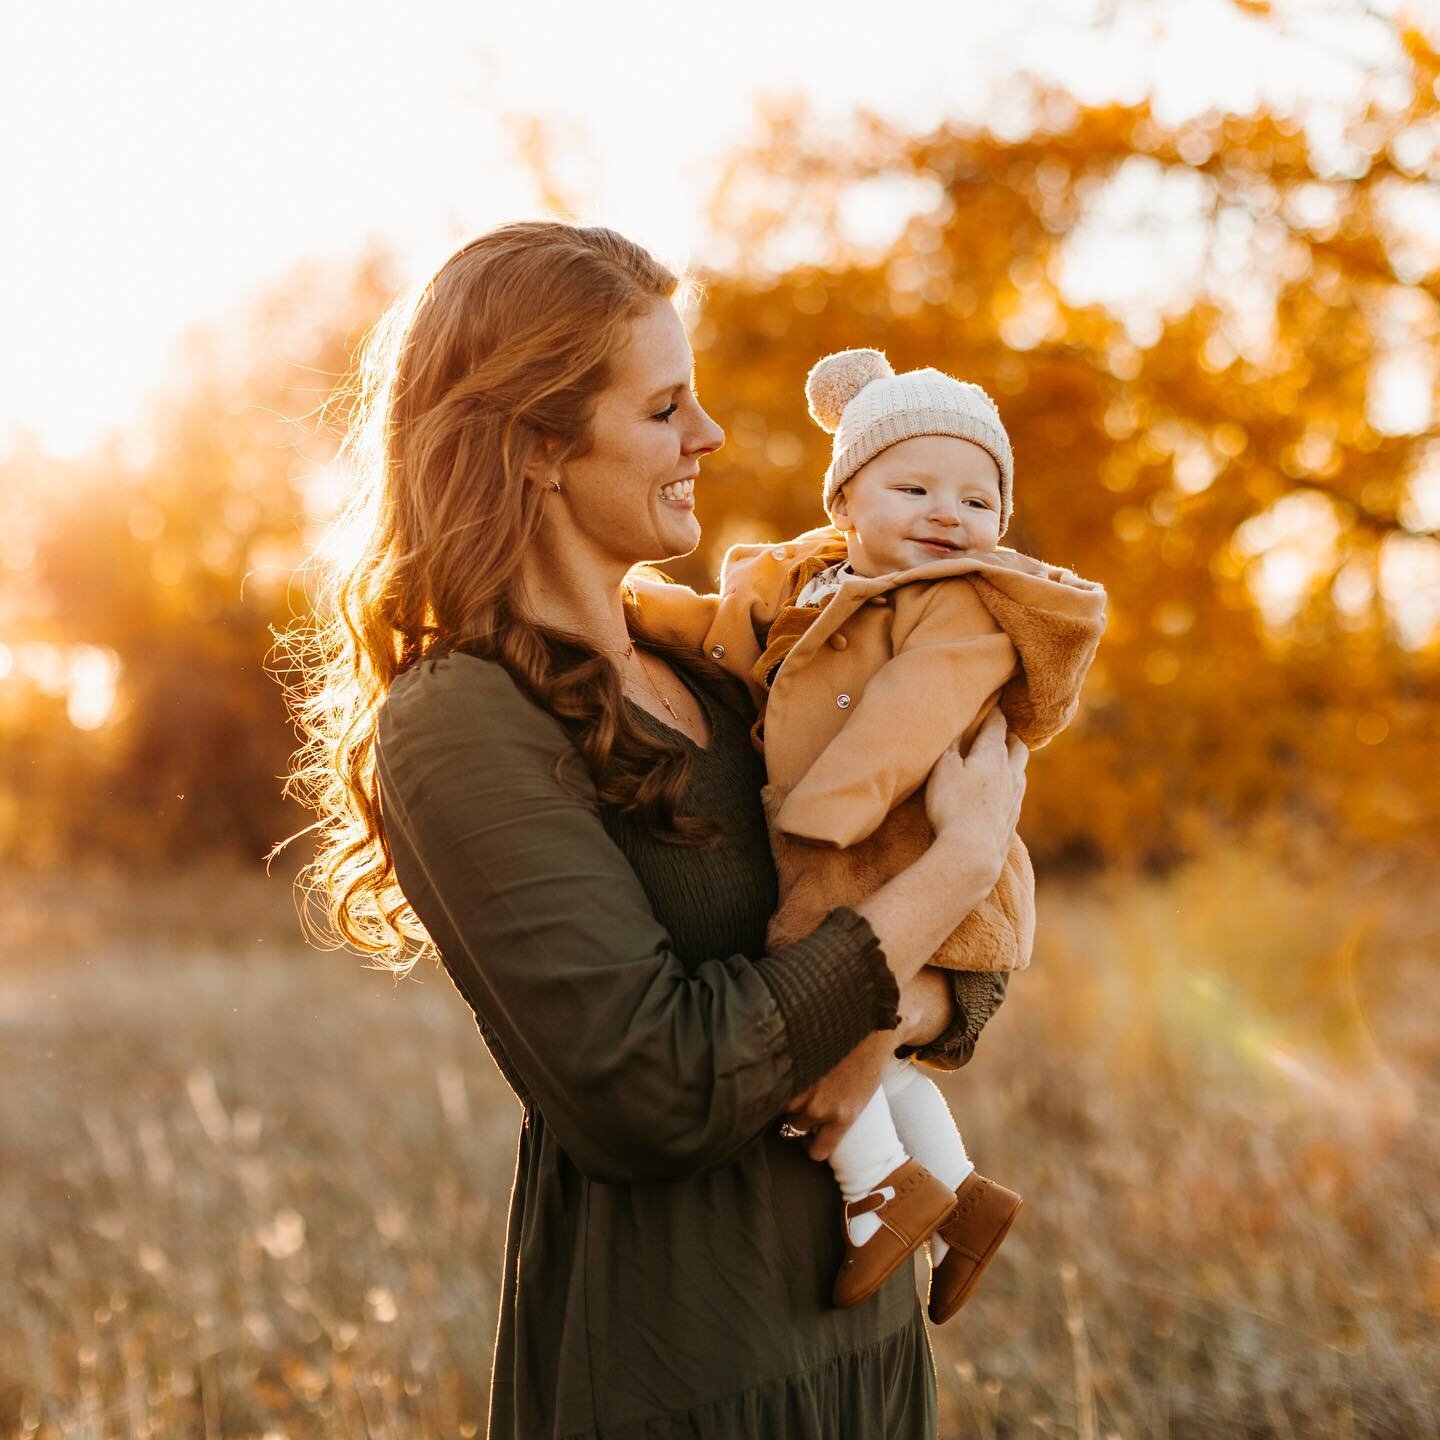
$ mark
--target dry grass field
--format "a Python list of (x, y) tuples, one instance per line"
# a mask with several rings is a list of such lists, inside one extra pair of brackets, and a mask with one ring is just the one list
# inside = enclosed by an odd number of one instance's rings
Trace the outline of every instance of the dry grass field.
[[(518, 1113), (441, 971), (399, 985), (348, 956), (304, 949), (283, 880), (208, 874), (144, 884), (74, 879), (0, 889), (0, 1436), (92, 1439), (472, 1436), (483, 1430), (497, 1272)], [(1434, 1014), (1440, 991), (1440, 908), (1418, 867), (1291, 879), (1237, 854), (1153, 882), (1042, 883), (1039, 951), (969, 1067), (945, 1082), (980, 1168), (1025, 1193), (1028, 1207), (973, 1303), (934, 1338), (945, 1437), (1422, 1437), (1436, 1435), (1440, 1388), (1440, 1151)]]

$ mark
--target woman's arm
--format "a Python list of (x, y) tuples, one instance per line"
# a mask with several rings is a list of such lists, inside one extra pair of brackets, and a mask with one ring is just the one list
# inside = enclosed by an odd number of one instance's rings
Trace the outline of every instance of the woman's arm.
[[(555, 777), (556, 761), (570, 750), (564, 729), (520, 694), (503, 668), (462, 654), (424, 662), (395, 681), (380, 717), (377, 759), (386, 831), (400, 885), (471, 1005), (483, 1017), (569, 1157), (589, 1177), (610, 1182), (680, 1178), (725, 1163), (781, 1112), (789, 1096), (823, 1075), (878, 1026), (893, 1026), (899, 989), (868, 922), (851, 910), (835, 911), (811, 936), (753, 963), (743, 955), (718, 957), (688, 969), (677, 957), (635, 874), (601, 823), (593, 790), (579, 761), (568, 762), (564, 785)], [(900, 945), (904, 924), (891, 924), (891, 942)]]
[[(1000, 868), (993, 856), (1004, 853), (1023, 801), (1028, 748), (1015, 737), (1007, 737), (1003, 715), (996, 709), (982, 723), (968, 757), (962, 758), (955, 745), (938, 760), (926, 792), (927, 813), (938, 838), (922, 858), (857, 907), (871, 922), (886, 948), (888, 962), (902, 985), (897, 1028), (868, 1037), (839, 1066), (790, 1101), (788, 1120), (809, 1133), (808, 1149), (814, 1158), (825, 1159), (873, 1092), (885, 1061), (901, 1045), (922, 1045), (954, 1027), (956, 1003), (949, 973), (922, 968), (944, 938), (992, 890)], [(950, 906), (959, 904), (966, 907), (957, 919)], [(962, 1060), (940, 1067), (955, 1068)]]
[(996, 883), (997, 871), (983, 837), (974, 837), (974, 843), (962, 843), (954, 837), (938, 836), (922, 856), (854, 908), (869, 921), (880, 942), (892, 971), (901, 985), (913, 978), (966, 916), (988, 896)]
[(989, 895), (997, 881), (1022, 807), (1029, 750), (1017, 737), (1008, 735), (1004, 716), (997, 706), (989, 712), (977, 731), (968, 756), (961, 756), (957, 740), (944, 751), (931, 769), (926, 791), (926, 812), (936, 838), (920, 858), (854, 908), (870, 922), (884, 950), (889, 966), (902, 986), (915, 975), (965, 917)]

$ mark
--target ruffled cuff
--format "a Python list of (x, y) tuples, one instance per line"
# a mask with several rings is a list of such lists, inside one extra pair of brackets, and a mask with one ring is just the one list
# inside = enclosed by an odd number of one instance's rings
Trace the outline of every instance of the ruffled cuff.
[(794, 1090), (799, 1093), (827, 1073), (872, 1032), (898, 1026), (899, 987), (869, 921), (849, 907), (839, 907), (831, 912), (811, 934), (757, 961), (755, 967), (774, 995), (786, 1029), (792, 1061)]
[(947, 970), (955, 1004), (955, 1015), (950, 1027), (933, 1041), (923, 1047), (901, 1046), (896, 1053), (901, 1058), (910, 1058), (937, 1070), (952, 1071), (968, 1063), (972, 1056), (981, 1031), (1003, 1002), (1008, 988), (1009, 972), (980, 972)]

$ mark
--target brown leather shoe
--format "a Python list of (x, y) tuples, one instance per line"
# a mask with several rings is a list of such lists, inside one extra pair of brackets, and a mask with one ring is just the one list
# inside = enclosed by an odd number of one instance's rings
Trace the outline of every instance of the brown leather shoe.
[(956, 1212), (937, 1231), (950, 1248), (932, 1274), (928, 1305), (929, 1319), (936, 1325), (945, 1323), (965, 1304), (1012, 1225), (1022, 1203), (1020, 1196), (973, 1171), (955, 1191)]
[[(839, 1309), (854, 1305), (872, 1296), (936, 1229), (956, 1205), (956, 1195), (921, 1164), (911, 1158), (884, 1177), (876, 1191), (858, 1201), (845, 1203), (846, 1253), (834, 1288), (833, 1302)], [(849, 1221), (853, 1216), (874, 1212), (881, 1226), (864, 1245), (857, 1246), (850, 1240)]]

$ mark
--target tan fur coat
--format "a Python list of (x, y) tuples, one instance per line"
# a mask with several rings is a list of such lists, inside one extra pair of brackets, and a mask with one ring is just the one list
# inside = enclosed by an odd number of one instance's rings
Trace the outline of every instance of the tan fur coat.
[[(779, 878), (780, 902), (768, 939), (775, 946), (807, 934), (837, 904), (855, 905), (918, 857), (934, 839), (924, 811), (923, 786), (933, 764), (958, 735), (965, 751), (986, 714), (998, 702), (1010, 727), (1033, 749), (1046, 743), (1071, 720), (1104, 626), (1105, 591), (1068, 571), (1007, 549), (964, 555), (876, 578), (848, 577), (788, 654), (767, 697), (751, 675), (774, 618), (795, 593), (793, 572), (802, 558), (839, 537), (828, 525), (780, 546), (734, 546), (724, 558), (719, 595), (699, 596), (685, 587), (637, 582), (642, 618), (654, 634), (701, 647), (747, 683), (765, 708), (764, 727), (768, 782), (763, 796)], [(1011, 970), (1028, 965), (1034, 932), (1034, 878), (1026, 848), (1015, 835), (995, 889), (931, 958), (930, 964), (965, 970)]]

